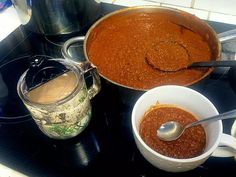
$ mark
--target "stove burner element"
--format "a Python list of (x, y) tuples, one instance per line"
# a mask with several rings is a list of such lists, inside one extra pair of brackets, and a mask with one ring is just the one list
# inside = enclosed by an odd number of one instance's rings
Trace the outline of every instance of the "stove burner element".
[[(13, 59), (6, 63), (0, 66), (0, 122), (14, 122), (23, 121), (27, 120), (31, 118), (29, 113), (18, 96), (17, 91), (17, 83), (20, 77), (29, 67), (32, 61), (33, 56), (24, 56), (14, 59)], [(46, 56), (34, 56), (37, 57), (51, 58), (52, 57)]]

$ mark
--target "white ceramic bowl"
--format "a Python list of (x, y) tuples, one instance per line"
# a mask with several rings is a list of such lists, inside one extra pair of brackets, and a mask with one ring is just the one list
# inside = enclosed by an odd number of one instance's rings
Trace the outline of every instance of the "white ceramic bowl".
[(156, 167), (163, 170), (171, 172), (181, 172), (190, 170), (195, 168), (205, 162), (214, 151), (217, 147), (221, 141), (221, 138), (223, 134), (222, 125), (222, 121), (217, 121), (209, 124), (203, 125), (206, 133), (206, 147), (204, 153), (198, 156), (193, 158), (183, 159), (177, 159), (168, 157), (158, 153), (150, 148), (142, 139), (139, 134), (139, 125), (142, 118), (146, 110), (148, 110), (151, 105), (156, 105), (157, 101), (162, 104), (173, 104), (186, 110), (194, 114), (199, 119), (205, 118), (211, 116), (217, 115), (219, 113), (215, 107), (206, 97), (194, 90), (186, 87), (169, 85), (171, 86), (163, 86), (157, 87), (148, 91), (141, 96), (137, 101), (134, 106), (132, 113), (132, 125), (133, 133), (137, 147), (146, 160)]

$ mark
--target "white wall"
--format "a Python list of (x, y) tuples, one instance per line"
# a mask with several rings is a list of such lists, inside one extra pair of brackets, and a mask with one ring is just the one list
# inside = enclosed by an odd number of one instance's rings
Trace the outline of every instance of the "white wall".
[(180, 9), (191, 13), (196, 15), (197, 16), (202, 19), (207, 20), (226, 23), (232, 24), (236, 24), (236, 0), (102, 0), (100, 1), (110, 3), (127, 6), (148, 5), (154, 5), (167, 6)]

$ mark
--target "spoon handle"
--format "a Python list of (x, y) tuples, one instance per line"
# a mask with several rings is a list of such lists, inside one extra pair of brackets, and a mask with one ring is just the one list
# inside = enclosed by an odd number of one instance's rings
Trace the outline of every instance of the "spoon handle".
[(185, 128), (187, 128), (198, 125), (204, 122), (210, 122), (220, 120), (234, 118), (236, 118), (236, 109), (229, 111), (218, 115), (203, 119), (200, 120), (187, 125)]
[(199, 62), (195, 62), (189, 65), (189, 67), (229, 67), (236, 66), (236, 61), (235, 61), (231, 60), (233, 61), (213, 61)]

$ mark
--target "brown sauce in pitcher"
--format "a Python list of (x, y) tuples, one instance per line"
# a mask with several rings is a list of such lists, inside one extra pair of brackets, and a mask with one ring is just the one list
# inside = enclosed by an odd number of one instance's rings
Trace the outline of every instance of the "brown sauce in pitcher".
[(174, 105), (157, 104), (149, 109), (142, 118), (139, 129), (139, 133), (144, 142), (150, 147), (157, 152), (161, 154), (169, 157), (183, 159), (195, 157), (203, 153), (206, 145), (206, 137), (204, 129), (201, 125), (196, 126), (186, 129), (182, 136), (176, 140), (172, 141), (166, 141), (160, 140), (157, 136), (157, 129), (164, 123), (168, 121), (176, 121), (183, 125), (193, 122), (197, 120), (195, 116), (188, 112), (180, 108), (173, 106)]
[[(160, 71), (150, 66), (145, 59), (149, 50), (155, 46), (163, 42), (172, 43), (176, 43), (182, 46), (181, 50), (177, 51), (179, 47), (175, 47), (167, 45), (163, 46), (168, 56), (159, 54), (156, 56), (156, 60), (167, 64), (174, 67), (177, 65), (186, 65), (186, 54), (191, 62), (202, 61), (207, 61), (211, 59), (211, 50), (206, 40), (199, 34), (185, 27), (172, 22), (170, 18), (164, 13), (159, 12), (147, 13), (142, 12), (133, 14), (109, 18), (105, 20), (99, 25), (89, 41), (87, 48), (88, 57), (91, 62), (97, 66), (99, 72), (108, 79), (126, 86), (138, 89), (149, 89), (157, 86), (170, 84), (181, 85), (188, 85), (201, 78), (209, 71), (209, 68), (197, 68), (185, 69), (175, 72), (166, 72)], [(187, 54), (182, 53), (186, 50)]]

